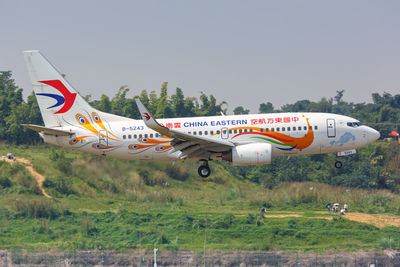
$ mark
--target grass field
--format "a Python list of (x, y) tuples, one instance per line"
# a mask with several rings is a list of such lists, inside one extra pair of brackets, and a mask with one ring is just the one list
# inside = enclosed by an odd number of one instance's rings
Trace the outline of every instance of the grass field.
[[(371, 223), (361, 223), (337, 216), (330, 216), (325, 213), (325, 202), (349, 203), (351, 212), (377, 214), (398, 215), (400, 210), (400, 197), (387, 191), (354, 189), (307, 182), (299, 183), (283, 183), (271, 190), (251, 182), (237, 179), (228, 173), (222, 164), (212, 164), (215, 175), (205, 181), (197, 176), (197, 163), (178, 163), (174, 164), (117, 160), (94, 156), (44, 145), (38, 146), (20, 146), (0, 145), (0, 155), (12, 152), (18, 157), (22, 157), (31, 161), (35, 170), (46, 177), (43, 187), (54, 199), (48, 199), (42, 196), (36, 183), (22, 164), (0, 163), (0, 247), (10, 249), (46, 250), (51, 249), (69, 250), (84, 249), (120, 249), (139, 248), (152, 249), (155, 245), (163, 249), (203, 251), (205, 243), (208, 250), (311, 250), (316, 251), (400, 248), (400, 228), (393, 226), (376, 226)], [(269, 214), (278, 216), (265, 218), (260, 212), (261, 206), (266, 206)], [(291, 214), (302, 214), (298, 217), (284, 217)]]

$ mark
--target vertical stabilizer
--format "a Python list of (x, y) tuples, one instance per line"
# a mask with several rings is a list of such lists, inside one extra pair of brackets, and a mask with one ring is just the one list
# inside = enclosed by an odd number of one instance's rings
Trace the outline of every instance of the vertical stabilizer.
[(47, 60), (39, 51), (30, 50), (32, 51), (24, 51), (24, 56), (28, 69), (33, 88), (36, 95), (40, 110), (46, 127), (61, 127), (67, 125), (66, 121), (71, 121), (78, 112), (82, 109), (89, 111), (95, 111), (89, 105), (52, 65)]

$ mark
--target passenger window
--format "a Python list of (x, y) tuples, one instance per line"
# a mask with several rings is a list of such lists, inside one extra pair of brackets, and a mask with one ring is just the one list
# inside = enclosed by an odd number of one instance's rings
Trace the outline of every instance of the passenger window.
[(260, 132), (262, 133), (264, 129), (262, 128), (260, 128)]
[(293, 127), (293, 131), (296, 131), (296, 127)]
[(232, 130), (229, 130), (229, 134), (232, 134)]
[(212, 131), (210, 131), (210, 135), (213, 135), (215, 133)]
[(276, 131), (279, 132), (280, 130), (279, 126), (278, 128), (277, 126)]
[(142, 134), (139, 134), (139, 138), (142, 138)]
[(154, 135), (157, 137), (159, 137), (159, 134), (157, 133)]
[(199, 131), (199, 135), (202, 135), (202, 131)]
[(150, 134), (150, 138), (153, 138), (153, 134)]
[(144, 137), (147, 138), (148, 136), (148, 134), (145, 134)]
[(123, 139), (126, 139), (126, 135), (123, 135)]
[(312, 126), (309, 126), (309, 129), (312, 130)]
[(303, 130), (307, 130), (307, 126), (302, 127), (305, 129)]
[(225, 130), (223, 130), (223, 134), (226, 134), (228, 132)]
[(242, 129), (239, 129), (239, 133), (242, 133)]
[(247, 133), (247, 129), (244, 129), (244, 133)]
[(196, 131), (195, 132), (194, 130), (193, 135), (196, 135)]
[(269, 130), (270, 129), (266, 128), (266, 132), (269, 132)]
[(235, 134), (237, 134), (237, 130), (235, 128), (234, 133)]
[(137, 139), (137, 135), (135, 133), (134, 138), (135, 139)]
[(285, 131), (285, 127), (282, 127), (282, 131)]
[(252, 131), (253, 133), (253, 129), (249, 129), (250, 134)]
[(318, 126), (316, 124), (314, 127), (315, 130), (318, 130)]
[(128, 135), (128, 139), (132, 139), (132, 136), (130, 135)]
[(274, 132), (274, 128), (271, 128), (271, 132)]
[(298, 129), (298, 131), (301, 131), (301, 126), (299, 126)]
[(220, 133), (220, 131), (218, 129), (217, 132), (218, 136)]
[(287, 127), (287, 131), (290, 131), (291, 130), (290, 127)]
[(206, 131), (205, 130), (204, 135), (208, 135), (208, 131)]

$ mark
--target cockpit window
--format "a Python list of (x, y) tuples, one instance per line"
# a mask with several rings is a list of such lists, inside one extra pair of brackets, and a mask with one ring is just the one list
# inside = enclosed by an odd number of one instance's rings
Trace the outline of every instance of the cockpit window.
[(351, 127), (356, 128), (362, 125), (362, 123), (360, 122), (349, 122), (348, 121), (347, 126)]

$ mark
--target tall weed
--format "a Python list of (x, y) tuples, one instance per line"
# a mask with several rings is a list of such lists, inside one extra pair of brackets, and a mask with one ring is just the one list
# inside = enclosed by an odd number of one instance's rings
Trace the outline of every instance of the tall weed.
[(14, 203), (14, 208), (18, 215), (29, 218), (48, 218), (52, 219), (57, 218), (61, 214), (59, 209), (54, 205), (52, 200), (42, 199), (28, 199), (22, 198), (24, 199), (16, 199)]

